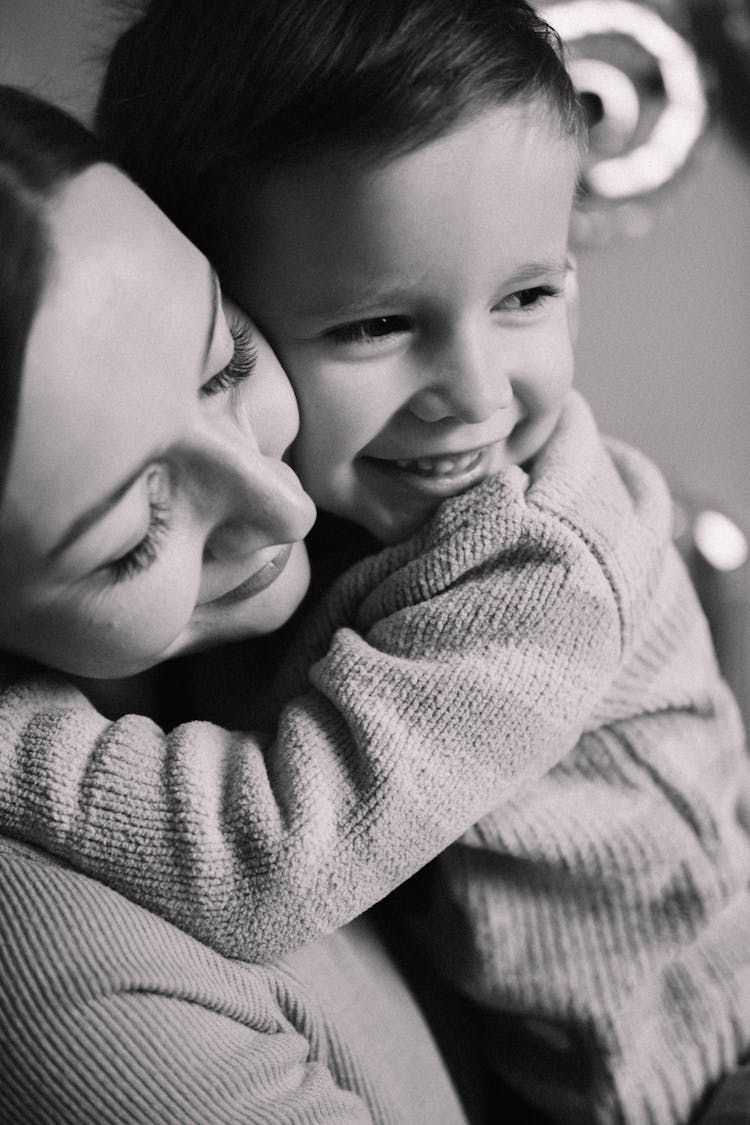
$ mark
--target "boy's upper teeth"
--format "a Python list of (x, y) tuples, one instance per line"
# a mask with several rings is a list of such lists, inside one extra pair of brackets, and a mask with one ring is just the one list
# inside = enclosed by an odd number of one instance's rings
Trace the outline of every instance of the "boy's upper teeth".
[(424, 474), (436, 475), (459, 472), (469, 467), (478, 457), (480, 451), (474, 450), (466, 453), (453, 455), (439, 455), (431, 457), (422, 457), (414, 459), (396, 459), (395, 463), (398, 467), (407, 471), (418, 472)]

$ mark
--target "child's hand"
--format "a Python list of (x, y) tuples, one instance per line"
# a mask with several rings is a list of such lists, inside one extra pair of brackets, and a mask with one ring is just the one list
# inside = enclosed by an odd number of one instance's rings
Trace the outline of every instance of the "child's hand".
[(442, 502), (433, 498), (410, 496), (397, 508), (386, 504), (378, 504), (371, 499), (370, 506), (373, 511), (369, 522), (378, 529), (378, 537), (384, 545), (389, 546), (406, 540), (433, 516)]
[(456, 497), (480, 487), (486, 480), (500, 472), (508, 470), (512, 463), (508, 458), (504, 442), (500, 442), (488, 449), (485, 459), (484, 474), (465, 489), (445, 498), (425, 497), (405, 493), (398, 507), (391, 503), (374, 504), (371, 497), (369, 501), (368, 524), (378, 527), (378, 539), (387, 547), (404, 541), (416, 532), (436, 514), (442, 505), (456, 499)]

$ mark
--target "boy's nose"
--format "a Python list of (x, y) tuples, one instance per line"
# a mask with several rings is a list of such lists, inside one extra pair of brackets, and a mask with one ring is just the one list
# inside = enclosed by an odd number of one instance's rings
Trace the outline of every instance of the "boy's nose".
[(421, 421), (434, 422), (453, 417), (465, 423), (481, 423), (500, 410), (509, 407), (513, 398), (513, 389), (500, 356), (485, 353), (473, 343), (454, 345), (450, 353), (431, 365), (427, 382), (411, 400), (410, 409)]

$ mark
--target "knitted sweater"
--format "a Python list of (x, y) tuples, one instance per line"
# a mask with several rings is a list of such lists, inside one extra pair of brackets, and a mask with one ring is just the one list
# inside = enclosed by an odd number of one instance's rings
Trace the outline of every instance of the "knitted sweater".
[[(553, 1059), (561, 1090), (550, 1099), (567, 1120), (679, 1123), (750, 1041), (750, 958), (737, 934), (750, 932), (750, 849), (738, 812), (747, 795), (748, 767), (735, 707), (717, 673), (704, 620), (670, 540), (670, 501), (660, 477), (644, 457), (616, 442), (605, 448), (583, 401), (574, 395), (552, 439), (527, 474), (514, 467), (446, 504), (415, 537), (357, 565), (336, 584), (311, 624), (288, 671), (288, 694), (299, 690), (311, 661), (308, 695), (291, 698), (271, 745), (196, 722), (167, 734), (133, 715), (110, 725), (60, 680), (11, 682), (0, 700), (0, 826), (74, 863), (226, 953), (255, 959), (273, 957), (347, 921), (477, 823), (443, 859), (434, 919), (424, 934), (447, 972), (487, 1010), (497, 1011), (490, 1042), (522, 1073), (510, 1075), (534, 1094), (536, 1048), (562, 1027), (571, 1051)], [(519, 1016), (535, 1050), (515, 1050)], [(512, 1050), (503, 1050), (507, 1016)]]
[(275, 963), (258, 966), (227, 959), (98, 882), (25, 845), (0, 839), (0, 1119), (4, 1125), (468, 1125), (426, 1024), (372, 928), (363, 919)]

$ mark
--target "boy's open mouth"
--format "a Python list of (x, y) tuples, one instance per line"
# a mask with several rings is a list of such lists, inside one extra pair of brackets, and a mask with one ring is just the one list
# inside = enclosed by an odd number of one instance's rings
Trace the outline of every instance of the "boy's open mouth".
[(459, 493), (479, 482), (493, 470), (491, 456), (496, 447), (492, 445), (460, 453), (420, 457), (412, 459), (403, 458), (385, 459), (368, 456), (361, 458), (362, 463), (381, 476), (387, 476), (391, 482), (397, 482), (411, 490), (437, 499), (441, 499)]
[(459, 475), (474, 466), (481, 458), (482, 450), (475, 450), (467, 453), (454, 455), (446, 455), (413, 459), (398, 459), (394, 462), (397, 467), (405, 471), (427, 477)]

